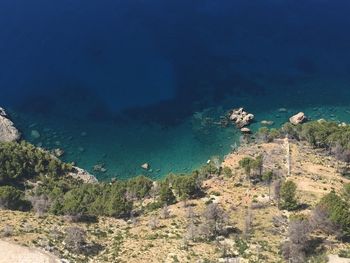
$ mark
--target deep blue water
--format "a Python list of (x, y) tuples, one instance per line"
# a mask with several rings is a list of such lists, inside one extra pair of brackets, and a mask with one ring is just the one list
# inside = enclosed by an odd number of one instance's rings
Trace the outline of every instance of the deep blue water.
[[(25, 139), (48, 148), (62, 147), (66, 153), (63, 158), (90, 170), (95, 163), (104, 163), (108, 171), (97, 176), (103, 178), (132, 176), (143, 172), (139, 165), (149, 161), (153, 170), (147, 174), (157, 177), (170, 172), (186, 172), (204, 163), (212, 156), (227, 154), (241, 135), (232, 127), (223, 129), (215, 125), (205, 124), (205, 117), (211, 117), (215, 123), (230, 107), (243, 106), (258, 116), (252, 127), (256, 129), (262, 119), (274, 120), (276, 126), (286, 121), (291, 114), (302, 110), (314, 118), (327, 118), (350, 122), (350, 2), (334, 0), (234, 0), (162, 1), (158, 0), (112, 1), (71, 0), (51, 1), (2, 0), (0, 6), (0, 105), (10, 108), (16, 122), (24, 133)], [(30, 135), (32, 130), (38, 130), (41, 136), (37, 140)], [(277, 112), (280, 107), (288, 108), (288, 113)]]

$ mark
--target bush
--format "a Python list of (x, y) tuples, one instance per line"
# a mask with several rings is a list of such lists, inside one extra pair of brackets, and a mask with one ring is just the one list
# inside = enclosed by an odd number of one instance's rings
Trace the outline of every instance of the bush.
[(22, 210), (28, 207), (28, 203), (23, 200), (23, 196), (24, 196), (23, 192), (11, 186), (3, 186), (1, 187), (0, 188), (0, 207), (4, 209), (17, 210)]
[(342, 235), (345, 236), (349, 236), (350, 234), (350, 212), (348, 208), (348, 203), (345, 201), (339, 196), (334, 192), (331, 192), (323, 197), (319, 202), (319, 206), (326, 210), (328, 212), (327, 214), (331, 222), (335, 224), (337, 226), (342, 230)]
[(167, 182), (161, 182), (159, 193), (159, 199), (161, 204), (171, 205), (172, 204), (176, 203), (176, 198), (172, 190)]
[(132, 209), (132, 201), (128, 200), (126, 194), (127, 190), (126, 183), (122, 182), (117, 182), (111, 185), (107, 184), (84, 184), (78, 188), (74, 188), (65, 194), (63, 200), (61, 213), (68, 215), (94, 216), (98, 216), (100, 215), (118, 217), (124, 217), (129, 215)]
[(58, 177), (66, 173), (72, 169), (71, 165), (65, 164), (48, 153), (24, 141), (20, 143), (12, 142), (8, 143), (0, 142), (0, 184), (20, 182), (25, 179), (29, 179), (43, 175), (46, 176)]
[(296, 191), (297, 187), (295, 183), (292, 181), (287, 181), (283, 183), (280, 190), (280, 196), (281, 200), (280, 204), (280, 208), (283, 209), (290, 210), (288, 211), (295, 210), (298, 206), (298, 204), (296, 198)]
[(142, 199), (148, 196), (149, 196), (150, 190), (151, 190), (153, 185), (153, 181), (150, 179), (144, 176), (137, 176), (127, 181), (127, 186), (128, 190), (132, 195), (138, 199)]
[(86, 245), (86, 234), (84, 230), (78, 227), (70, 227), (66, 229), (66, 233), (65, 244), (67, 249), (75, 253), (80, 253), (84, 252), (84, 249)]
[(225, 176), (230, 178), (231, 176), (232, 178), (233, 172), (232, 174), (232, 169), (229, 167), (225, 166), (224, 168), (223, 166), (222, 172), (224, 175)]
[(198, 196), (202, 193), (201, 184), (198, 179), (198, 175), (179, 175), (177, 176), (173, 176), (172, 181), (172, 187), (173, 189), (179, 197), (181, 199), (193, 198)]

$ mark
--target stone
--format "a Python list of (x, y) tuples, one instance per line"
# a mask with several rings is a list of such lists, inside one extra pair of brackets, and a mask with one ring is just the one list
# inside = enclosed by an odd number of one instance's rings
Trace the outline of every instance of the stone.
[(299, 112), (299, 113), (291, 117), (289, 120), (293, 125), (297, 125), (303, 123), (307, 120), (307, 118), (303, 112)]
[(244, 127), (240, 129), (242, 133), (249, 134), (251, 133), (251, 130), (248, 128)]
[(39, 139), (41, 137), (40, 133), (36, 130), (32, 130), (31, 133), (31, 137), (34, 139)]
[(150, 168), (150, 164), (149, 163), (145, 163), (141, 165), (141, 169), (142, 168), (145, 170), (149, 170)]
[(64, 155), (64, 150), (57, 148), (58, 149), (54, 149), (53, 152), (56, 157), (60, 157)]
[(242, 128), (250, 124), (253, 120), (254, 119), (254, 115), (245, 111), (244, 108), (240, 107), (242, 108), (234, 109), (229, 112), (229, 119), (234, 122), (237, 128)]
[(14, 124), (9, 118), (6, 112), (3, 108), (0, 108), (0, 142), (10, 142), (17, 141), (20, 139), (21, 135), (20, 133), (14, 125)]

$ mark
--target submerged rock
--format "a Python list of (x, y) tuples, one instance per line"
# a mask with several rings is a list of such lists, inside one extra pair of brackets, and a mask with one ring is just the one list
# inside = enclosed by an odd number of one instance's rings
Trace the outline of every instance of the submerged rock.
[(240, 109), (235, 109), (229, 112), (229, 119), (234, 122), (237, 127), (238, 128), (242, 128), (248, 125), (253, 121), (254, 117), (254, 115), (245, 111), (244, 108), (238, 108)]
[(272, 125), (275, 123), (273, 121), (263, 120), (262, 122), (261, 120), (261, 125), (268, 126)]
[(32, 130), (31, 133), (31, 137), (34, 139), (39, 139), (41, 137), (40, 133), (36, 130)]
[(21, 136), (19, 131), (18, 131), (14, 125), (14, 123), (9, 119), (7, 114), (5, 110), (4, 109), (0, 107), (0, 142), (10, 142), (19, 140)]
[(96, 164), (95, 166), (94, 164), (93, 171), (97, 172), (101, 172), (103, 173), (107, 172), (107, 170), (104, 166), (104, 164)]
[(285, 108), (280, 108), (279, 107), (278, 112), (287, 112), (287, 109)]
[(306, 121), (307, 119), (307, 118), (303, 112), (299, 112), (299, 113), (291, 117), (289, 120), (293, 125), (297, 125), (302, 123)]

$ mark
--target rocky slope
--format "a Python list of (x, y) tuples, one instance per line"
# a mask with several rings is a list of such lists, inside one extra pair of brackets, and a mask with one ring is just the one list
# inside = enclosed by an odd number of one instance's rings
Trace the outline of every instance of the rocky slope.
[(10, 142), (19, 140), (21, 135), (14, 125), (14, 124), (9, 118), (9, 117), (4, 109), (0, 107), (0, 142)]
[[(50, 215), (39, 217), (31, 213), (0, 211), (0, 229), (5, 229), (10, 225), (13, 229), (12, 234), (2, 239), (31, 247), (41, 247), (62, 258), (75, 262), (169, 262), (239, 262), (283, 262), (279, 248), (286, 238), (288, 217), (307, 215), (322, 196), (332, 190), (341, 191), (344, 184), (350, 181), (339, 174), (338, 168), (345, 165), (321, 151), (313, 149), (304, 143), (280, 140), (269, 143), (242, 146), (234, 153), (228, 155), (222, 165), (231, 168), (233, 175), (214, 175), (204, 182), (204, 197), (168, 206), (166, 214), (163, 209), (150, 210), (146, 213), (127, 221), (102, 216), (97, 223), (71, 223), (64, 218)], [(239, 161), (248, 156), (256, 156), (260, 154), (264, 156), (263, 170), (272, 170), (280, 178), (286, 177), (290, 169), (289, 179), (297, 183), (297, 196), (299, 202), (306, 205), (303, 209), (293, 212), (279, 210), (273, 198), (273, 191), (269, 194), (269, 187), (261, 183), (252, 186), (246, 179), (246, 174), (239, 167)], [(196, 231), (200, 231), (205, 221), (205, 212), (209, 203), (218, 204), (225, 213), (226, 228), (231, 230), (227, 236), (218, 236), (215, 240), (209, 241), (196, 237)], [(86, 231), (88, 244), (97, 248), (89, 254), (72, 253), (66, 249), (64, 237), (71, 226), (78, 226)], [(350, 245), (337, 240), (332, 236), (327, 236), (327, 242), (322, 243), (324, 260), (328, 254), (332, 260), (346, 260), (336, 257), (340, 250), (350, 250)], [(152, 199), (142, 201), (142, 206), (146, 206)]]

